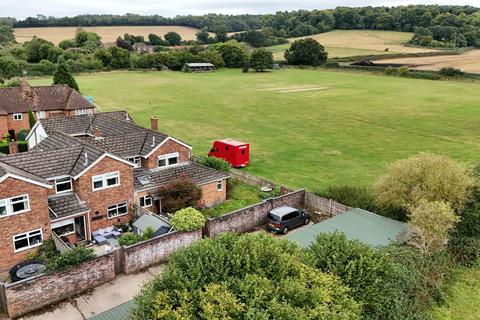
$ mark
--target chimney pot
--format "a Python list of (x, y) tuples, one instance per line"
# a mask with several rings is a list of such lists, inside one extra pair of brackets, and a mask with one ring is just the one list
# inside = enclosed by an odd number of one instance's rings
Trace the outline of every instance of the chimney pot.
[(10, 142), (9, 143), (9, 154), (14, 154), (19, 153), (18, 145), (16, 141), (12, 141)]
[(152, 116), (151, 119), (151, 130), (156, 131), (158, 131), (158, 118), (156, 116)]

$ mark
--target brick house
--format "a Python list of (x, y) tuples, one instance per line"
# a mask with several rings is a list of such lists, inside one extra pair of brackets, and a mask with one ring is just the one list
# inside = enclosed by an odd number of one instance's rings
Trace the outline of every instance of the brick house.
[(152, 129), (143, 128), (135, 124), (127, 112), (108, 112), (86, 115), (68, 116), (40, 119), (32, 129), (27, 138), (30, 150), (24, 153), (11, 154), (0, 158), (0, 255), (0, 272), (24, 260), (26, 256), (54, 233), (68, 243), (73, 244), (91, 241), (93, 232), (99, 229), (128, 223), (134, 218), (136, 206), (156, 213), (162, 213), (162, 200), (159, 194), (160, 187), (178, 178), (188, 178), (202, 188), (203, 194), (199, 206), (211, 206), (226, 200), (226, 174), (191, 162), (191, 147), (184, 142), (157, 131), (157, 118), (152, 119)]
[(22, 80), (20, 87), (8, 88), (4, 88), (0, 89), (0, 133), (2, 136), (7, 132), (14, 140), (21, 130), (30, 130), (28, 114), (29, 109), (32, 108), (35, 118), (38, 119), (60, 116), (64, 116), (86, 114), (91, 114), (95, 112), (95, 106), (83, 97), (76, 91), (65, 85), (39, 86), (29, 86), (26, 81)]

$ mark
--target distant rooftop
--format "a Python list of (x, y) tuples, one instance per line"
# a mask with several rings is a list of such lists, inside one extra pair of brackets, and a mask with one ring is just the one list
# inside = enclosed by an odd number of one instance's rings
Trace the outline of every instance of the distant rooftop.
[(210, 67), (210, 68), (214, 67), (214, 65), (210, 63), (187, 63), (185, 64), (189, 67)]
[(380, 246), (389, 245), (390, 243), (400, 241), (401, 236), (407, 231), (407, 224), (402, 222), (390, 219), (373, 213), (368, 211), (357, 208), (324, 221), (310, 226), (286, 236), (289, 240), (297, 242), (303, 247), (309, 247), (320, 233), (327, 233), (340, 232), (345, 234), (348, 239), (354, 240), (358, 240), (366, 244), (374, 246)]

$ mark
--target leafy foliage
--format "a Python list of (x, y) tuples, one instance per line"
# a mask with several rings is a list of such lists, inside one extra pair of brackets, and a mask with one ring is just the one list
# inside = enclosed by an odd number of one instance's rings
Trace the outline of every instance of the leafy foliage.
[(250, 63), (250, 67), (256, 70), (257, 71), (263, 71), (267, 69), (272, 69), (274, 61), (272, 52), (264, 49), (257, 49), (251, 54)]
[(162, 203), (166, 212), (175, 212), (181, 209), (189, 207), (196, 207), (201, 199), (202, 197), (202, 191), (200, 187), (196, 185), (193, 181), (185, 178), (181, 178), (166, 185), (160, 188), (160, 193), (162, 197)]
[(230, 164), (226, 161), (220, 158), (204, 156), (199, 158), (198, 161), (199, 164), (216, 170), (228, 173), (230, 170)]
[(225, 63), (225, 66), (229, 68), (239, 68), (243, 66), (244, 62), (248, 60), (248, 56), (245, 50), (241, 45), (234, 41), (230, 41), (214, 45), (214, 50), (220, 53)]
[(338, 202), (353, 208), (359, 208), (370, 211), (375, 212), (377, 208), (375, 204), (375, 196), (372, 191), (372, 190), (366, 187), (344, 185), (342, 186), (332, 186), (328, 187), (325, 191), (321, 192), (317, 192), (318, 195)]
[(408, 210), (417, 206), (421, 200), (432, 201), (442, 201), (450, 203), (453, 209), (458, 212), (463, 208), (475, 183), (472, 170), (446, 156), (427, 153), (422, 154), (398, 161), (389, 166), (386, 173), (377, 180), (374, 188), (377, 195), (377, 201), (382, 206), (402, 207)]
[(53, 84), (57, 85), (58, 84), (65, 84), (69, 87), (76, 90), (77, 91), (79, 91), (79, 88), (72, 73), (70, 71), (68, 65), (64, 62), (59, 62), (55, 71), (53, 79)]
[(62, 271), (67, 270), (81, 263), (95, 258), (95, 254), (93, 249), (87, 248), (81, 246), (77, 246), (73, 250), (62, 253), (51, 258), (47, 261), (46, 266), (48, 271)]
[(180, 35), (178, 33), (174, 32), (169, 32), (163, 36), (165, 37), (164, 38), (170, 45), (175, 46), (180, 45), (182, 40)]
[(241, 236), (226, 233), (214, 239), (206, 239), (174, 254), (161, 278), (156, 278), (146, 286), (135, 300), (135, 308), (133, 312), (133, 319), (319, 319), (360, 319), (359, 307), (348, 295), (348, 290), (334, 277), (311, 268), (302, 262), (302, 253), (297, 246), (284, 240), (279, 241), (268, 235), (262, 234), (250, 234)]
[(296, 65), (304, 65), (317, 66), (325, 62), (327, 59), (328, 54), (323, 46), (319, 42), (314, 39), (310, 38), (305, 39), (297, 40), (291, 44), (290, 48), (285, 51), (285, 58), (289, 64)]
[(33, 113), (31, 106), (28, 111), (28, 116), (30, 129), (32, 129), (35, 124), (36, 124), (36, 120)]
[(154, 234), (154, 230), (152, 226), (148, 226), (141, 236), (132, 232), (127, 232), (121, 235), (118, 241), (121, 246), (130, 246), (139, 242), (147, 240), (153, 238)]
[(199, 229), (203, 227), (205, 223), (205, 219), (203, 215), (198, 211), (193, 208), (189, 207), (176, 211), (170, 221), (171, 225), (175, 230), (184, 231), (191, 231)]

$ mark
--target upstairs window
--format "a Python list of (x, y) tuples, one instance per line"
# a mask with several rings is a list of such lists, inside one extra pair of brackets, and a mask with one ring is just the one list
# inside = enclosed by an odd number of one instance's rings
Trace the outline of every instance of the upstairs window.
[(109, 220), (110, 219), (115, 217), (122, 216), (128, 214), (128, 202), (127, 201), (114, 205), (108, 206), (107, 211)]
[(14, 247), (14, 251), (17, 252), (29, 249), (35, 247), (39, 246), (41, 245), (43, 241), (43, 236), (42, 231), (43, 230), (40, 229), (32, 231), (25, 233), (16, 235), (13, 237)]
[(5, 216), (16, 214), (28, 211), (30, 210), (29, 203), (29, 199), (28, 195), (24, 195), (20, 196), (6, 199), (1, 199), (0, 202), (0, 217)]
[(20, 113), (17, 113), (13, 114), (13, 120), (18, 121), (22, 120), (23, 119), (23, 115)]
[(37, 119), (42, 119), (46, 118), (46, 112), (44, 111), (37, 111)]
[(55, 181), (56, 193), (62, 193), (70, 191), (72, 191), (72, 182), (70, 177), (66, 177), (64, 178), (56, 179)]
[(114, 173), (110, 173), (94, 176), (92, 178), (92, 182), (93, 190), (95, 191), (114, 187), (120, 185), (120, 177), (119, 172), (112, 172)]
[(175, 153), (173, 153), (159, 156), (158, 159), (158, 167), (166, 167), (174, 165), (179, 163), (179, 153), (177, 152)]
[(75, 111), (75, 115), (84, 115), (89, 114), (89, 110), (87, 109), (76, 109)]
[(138, 167), (141, 167), (141, 158), (140, 156), (137, 156), (133, 157), (127, 158), (127, 160), (135, 164), (137, 168)]

